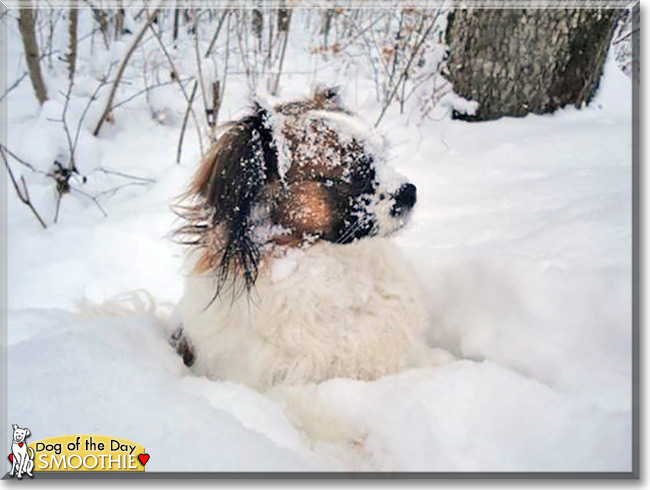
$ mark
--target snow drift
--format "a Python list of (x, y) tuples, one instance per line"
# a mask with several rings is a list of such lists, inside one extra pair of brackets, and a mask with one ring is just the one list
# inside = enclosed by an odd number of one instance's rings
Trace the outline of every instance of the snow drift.
[[(406, 371), (370, 382), (336, 378), (318, 385), (259, 392), (234, 383), (211, 381), (191, 375), (167, 343), (167, 325), (152, 311), (119, 316), (79, 317), (74, 306), (82, 298), (100, 302), (130, 290), (147, 290), (163, 310), (181, 297), (183, 250), (167, 238), (175, 222), (168, 204), (182, 192), (199, 157), (196, 135), (188, 131), (182, 165), (175, 165), (178, 125), (156, 123), (144, 105), (126, 105), (116, 114), (118, 123), (97, 140), (84, 136), (79, 147), (89, 175), (88, 186), (116, 187), (123, 180), (92, 168), (109, 168), (155, 181), (121, 188), (101, 199), (106, 219), (91, 200), (74, 193), (62, 199), (59, 224), (42, 231), (22, 203), (9, 191), (8, 276), (8, 422), (28, 427), (37, 439), (70, 433), (107, 434), (139, 442), (151, 456), (147, 471), (631, 471), (631, 100), (629, 80), (609, 61), (597, 99), (588, 109), (567, 109), (556, 114), (471, 124), (446, 119), (415, 124), (389, 109), (380, 129), (391, 144), (389, 163), (418, 186), (419, 200), (410, 226), (394, 238), (418, 274), (432, 320), (428, 330), (428, 342), (448, 354), (441, 367)], [(48, 107), (38, 109), (26, 83), (9, 96), (9, 146), (39, 166), (56, 159), (61, 138), (47, 121)], [(51, 182), (34, 178), (29, 181), (32, 198), (42, 209), (54, 210)], [(364, 116), (377, 110), (360, 86), (347, 88), (349, 107)], [(286, 74), (282, 89), (289, 97), (306, 93), (305, 76)], [(223, 111), (233, 116), (246, 99), (245, 91), (230, 81), (233, 93)], [(178, 458), (178, 446), (192, 433), (193, 458)], [(292, 39), (287, 59), (300, 64), (300, 43)], [(72, 103), (73, 112), (84, 108)]]

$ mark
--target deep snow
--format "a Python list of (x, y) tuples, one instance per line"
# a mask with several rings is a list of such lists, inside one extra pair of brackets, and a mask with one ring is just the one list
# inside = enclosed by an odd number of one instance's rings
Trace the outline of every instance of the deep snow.
[[(572, 108), (550, 115), (472, 124), (444, 119), (419, 123), (390, 109), (379, 128), (390, 143), (390, 164), (418, 186), (419, 199), (412, 223), (394, 239), (409, 257), (429, 300), (429, 342), (455, 356), (442, 367), (403, 372), (370, 383), (336, 378), (320, 385), (259, 393), (244, 386), (193, 377), (167, 344), (166, 323), (147, 311), (113, 318), (89, 307), (74, 313), (81, 300), (100, 302), (129, 291), (145, 290), (153, 297), (163, 319), (182, 293), (183, 250), (168, 239), (176, 220), (168, 204), (182, 192), (199, 158), (196, 132), (187, 130), (182, 165), (174, 164), (180, 121), (162, 125), (153, 120), (144, 102), (123, 106), (98, 140), (83, 131), (77, 159), (90, 176), (85, 188), (97, 192), (129, 181), (93, 170), (98, 166), (155, 180), (154, 184), (127, 186), (100, 200), (107, 217), (86, 197), (74, 193), (63, 199), (58, 223), (43, 231), (9, 188), (8, 197), (8, 404), (9, 422), (29, 427), (35, 439), (71, 433), (98, 433), (131, 439), (145, 446), (151, 457), (146, 470), (255, 471), (375, 470), (387, 471), (631, 471), (631, 83), (610, 60), (596, 101), (583, 111)], [(38, 166), (47, 166), (65, 147), (59, 126), (46, 119), (60, 116), (61, 99), (39, 110), (26, 81), (9, 96), (9, 148)], [(350, 108), (373, 121), (378, 111), (367, 81), (344, 83), (343, 95)], [(48, 222), (52, 221), (54, 197), (50, 182), (25, 172), (32, 197)], [(283, 98), (307, 94), (312, 77), (291, 73), (282, 79)], [(225, 113), (237, 117), (246, 105), (245, 84), (232, 79)], [(95, 86), (80, 79), (71, 110), (78, 115)], [(300, 40), (291, 39), (287, 71), (305, 61)], [(21, 58), (15, 36), (10, 30), (9, 59), (18, 65)], [(176, 457), (188, 434), (192, 434), (193, 458)], [(319, 70), (320, 81), (345, 82), (344, 74)], [(64, 90), (63, 74), (51, 75), (47, 82)], [(87, 62), (87, 73), (106, 65), (96, 59)], [(173, 109), (174, 97), (156, 96)]]

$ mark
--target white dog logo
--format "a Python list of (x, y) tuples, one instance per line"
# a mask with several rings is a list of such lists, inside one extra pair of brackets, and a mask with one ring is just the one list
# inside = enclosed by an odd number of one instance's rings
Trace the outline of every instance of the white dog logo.
[(25, 440), (30, 435), (30, 431), (26, 428), (22, 429), (15, 424), (13, 426), (12, 455), (11, 453), (12, 468), (8, 475), (13, 476), (15, 472), (17, 478), (21, 480), (23, 472), (29, 476), (33, 478), (32, 471), (34, 464), (34, 453), (33, 449), (29, 448)]

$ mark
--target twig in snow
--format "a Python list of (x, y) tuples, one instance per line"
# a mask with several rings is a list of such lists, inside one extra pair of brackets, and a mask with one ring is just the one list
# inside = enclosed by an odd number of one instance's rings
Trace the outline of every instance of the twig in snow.
[(67, 108), (68, 110), (73, 84), (74, 82), (73, 77), (70, 77), (68, 85), (67, 93), (64, 94), (65, 100), (64, 106), (62, 114), (62, 121), (68, 144), (70, 155), (70, 159), (68, 165), (68, 170), (71, 172), (75, 172), (76, 170), (73, 141), (67, 123)]
[(57, 194), (57, 198), (55, 212), (54, 218), (53, 220), (56, 225), (58, 223), (58, 219), (60, 207), (60, 204), (62, 199), (63, 193), (58, 192)]
[(94, 137), (98, 135), (104, 122), (107, 118), (112, 108), (112, 103), (121, 79), (130, 58), (134, 51), (135, 51), (146, 31), (151, 25), (159, 9), (154, 9), (148, 17), (144, 24), (135, 36), (125, 55), (121, 60), (115, 80), (113, 84), (104, 110), (93, 132)]
[[(230, 25), (231, 15), (229, 14), (227, 19), (226, 36), (226, 43), (225, 52), (224, 65), (222, 73), (222, 84), (221, 82), (219, 101), (222, 101), (224, 97), (228, 72), (228, 67), (230, 51)], [(214, 116), (215, 126), (217, 119), (217, 115)]]
[(289, 33), (292, 11), (287, 9), (281, 9), (277, 15), (285, 15), (279, 22), (279, 24), (281, 23), (283, 28), (278, 29), (282, 31), (284, 36), (282, 45), (279, 63), (278, 73), (273, 82), (270, 89), (270, 93), (275, 96), (278, 93), (280, 78), (282, 74), (282, 70), (285, 56)]
[(5, 92), (1, 97), (0, 95), (0, 101), (1, 101), (14, 89), (27, 77), (28, 73), (29, 72), (24, 72)]
[(4, 151), (18, 162), (25, 166), (34, 172), (50, 177), (52, 177), (52, 175), (46, 172), (37, 169), (31, 164), (23, 159), (19, 157), (13, 152), (6, 147), (0, 143), (0, 150)]
[(73, 149), (77, 150), (76, 149), (81, 127), (84, 120), (92, 103), (98, 98), (99, 91), (105, 86), (110, 83), (108, 80), (111, 71), (115, 63), (111, 63), (109, 67), (105, 77), (100, 82), (91, 96), (83, 111), (78, 123), (73, 145)]
[(182, 150), (182, 146), (184, 135), (190, 111), (191, 111), (192, 105), (196, 91), (199, 83), (195, 80), (191, 95), (189, 99), (187, 109), (185, 113), (178, 146), (177, 153), (177, 164), (180, 164), (181, 154)]
[(108, 169), (101, 167), (99, 167), (91, 172), (91, 174), (97, 171), (110, 175), (114, 175), (125, 178), (139, 181), (143, 183), (147, 183), (149, 184), (157, 182), (153, 179), (136, 176), (116, 171)]
[(88, 5), (92, 12), (94, 20), (96, 21), (99, 26), (99, 30), (101, 31), (105, 47), (108, 51), (109, 47), (108, 16), (107, 12), (102, 9), (97, 7), (89, 0), (84, 0)]
[(119, 190), (127, 187), (136, 186), (145, 186), (149, 184), (142, 182), (129, 182), (131, 183), (127, 183), (119, 185), (115, 187), (99, 193), (96, 197), (105, 196), (112, 196), (118, 192)]
[(201, 134), (200, 127), (191, 103), (189, 103), (190, 99), (184, 86), (180, 81), (178, 75), (178, 71), (174, 63), (159, 34), (150, 26), (149, 26), (157, 40), (169, 64), (172, 71), (175, 75), (174, 79), (176, 80), (184, 96), (190, 110), (191, 115), (197, 131), (201, 155), (203, 156), (204, 151)]
[[(113, 104), (112, 108), (115, 109), (127, 103), (141, 95), (145, 94), (155, 88), (173, 84), (177, 83), (175, 79), (171, 81), (167, 81), (148, 86), (144, 89), (115, 104)], [(184, 84), (194, 79), (194, 77), (188, 77), (180, 82)]]
[(217, 40), (225, 18), (229, 11), (228, 9), (225, 9), (220, 19), (218, 24), (214, 35), (206, 52), (204, 58), (208, 58)]
[(382, 119), (396, 94), (403, 80), (408, 76), (410, 68), (417, 55), (419, 54), (421, 48), (428, 37), (429, 34), (435, 25), (439, 12), (433, 19), (428, 26), (421, 37), (411, 51), (411, 55), (397, 82), (395, 83), (391, 92), (384, 102), (382, 109), (377, 119), (374, 124), (376, 128)]
[(202, 69), (202, 62), (199, 50), (199, 18), (198, 14), (195, 18), (194, 27), (194, 41), (195, 53), (197, 65), (197, 73), (201, 89), (201, 93), (204, 107), (204, 114), (206, 118), (206, 122), (208, 126), (210, 125), (209, 110)]
[(104, 217), (108, 217), (107, 213), (105, 211), (96, 198), (96, 197), (92, 196), (89, 194), (76, 188), (70, 187), (70, 191), (76, 192), (87, 198), (95, 203), (95, 204), (104, 216)]
[(44, 230), (47, 228), (45, 223), (31, 202), (28, 190), (23, 176), (21, 176), (21, 181), (23, 188), (22, 192), (14, 176), (5, 154), (4, 146), (0, 151), (6, 168), (18, 197), (22, 203), (29, 207), (29, 208), (40, 224)]

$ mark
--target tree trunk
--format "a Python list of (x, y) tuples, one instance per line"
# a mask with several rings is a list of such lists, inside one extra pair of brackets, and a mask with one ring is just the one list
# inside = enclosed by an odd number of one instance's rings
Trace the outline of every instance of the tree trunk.
[(180, 13), (180, 6), (179, 8), (177, 4), (174, 10), (173, 32), (173, 41), (176, 42), (178, 38), (179, 21)]
[(263, 15), (261, 10), (256, 8), (252, 10), (252, 29), (255, 35), (257, 42), (257, 48), (258, 52), (261, 51), (262, 44), (263, 24)]
[(105, 46), (108, 51), (109, 47), (109, 38), (110, 38), (108, 30), (109, 28), (108, 21), (108, 17), (107, 13), (103, 10), (90, 5), (91, 10), (95, 21), (99, 24)]
[(452, 11), (448, 19), (446, 37), (449, 48), (448, 75), (456, 93), (479, 104), (478, 111), (473, 116), (454, 111), (454, 117), (467, 120), (491, 120), (506, 116), (523, 116), (531, 112), (538, 114), (549, 113), (569, 104), (579, 107), (590, 102), (597, 88), (613, 31), (621, 11), (616, 9), (466, 9)]
[(26, 61), (31, 81), (35, 91), (37, 99), (41, 105), (47, 100), (47, 91), (42, 76), (40, 66), (40, 57), (34, 29), (35, 25), (33, 14), (34, 11), (30, 8), (20, 8), (18, 23), (23, 43)]
[(125, 11), (122, 5), (122, 1), (118, 0), (117, 5), (115, 12), (115, 24), (114, 39), (117, 40), (122, 36), (124, 28), (124, 21)]
[(274, 96), (278, 94), (280, 78), (281, 78), (286, 49), (288, 40), (290, 23), (291, 19), (292, 11), (288, 9), (280, 9), (278, 12), (278, 31), (282, 37), (282, 43), (278, 70), (276, 75), (271, 84), (270, 90), (270, 94)]
[(67, 60), (70, 82), (74, 79), (77, 54), (77, 36), (78, 16), (78, 12), (75, 0), (71, 0), (70, 5), (68, 23), (69, 45), (69, 50), (66, 56)]

